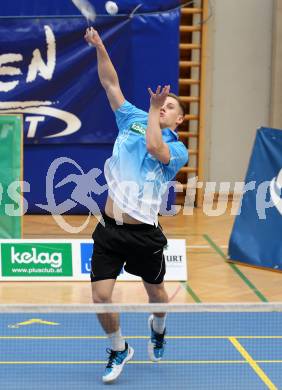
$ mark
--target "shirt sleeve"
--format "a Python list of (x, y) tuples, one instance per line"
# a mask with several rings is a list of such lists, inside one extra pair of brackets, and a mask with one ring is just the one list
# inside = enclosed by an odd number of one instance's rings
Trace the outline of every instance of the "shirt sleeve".
[(176, 142), (171, 142), (167, 144), (169, 148), (170, 154), (170, 160), (168, 164), (163, 164), (164, 172), (166, 180), (168, 181), (174, 178), (179, 170), (183, 166), (188, 162), (189, 158), (188, 151), (187, 149), (182, 142), (178, 141)]
[(122, 132), (129, 128), (132, 123), (135, 122), (141, 121), (142, 122), (147, 121), (148, 117), (148, 113), (138, 108), (126, 100), (114, 113), (115, 113), (116, 121), (120, 132)]

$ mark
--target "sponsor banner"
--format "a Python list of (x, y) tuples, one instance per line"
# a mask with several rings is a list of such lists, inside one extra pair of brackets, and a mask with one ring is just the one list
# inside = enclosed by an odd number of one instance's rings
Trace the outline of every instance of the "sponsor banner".
[(49, 243), (36, 242), (32, 243), (1, 243), (1, 252), (2, 274), (3, 277), (23, 277), (27, 276), (29, 278), (48, 277), (66, 277), (73, 276), (72, 265), (72, 248), (71, 244), (59, 243)]
[(168, 280), (174, 281), (172, 280), (186, 281), (188, 278), (187, 270), (186, 247), (186, 240), (182, 239), (169, 239), (167, 247), (164, 252), (166, 263), (166, 273), (165, 280), (170, 281)]
[[(97, 56), (94, 48), (88, 46), (83, 38), (87, 25), (85, 19), (81, 16), (45, 17), (3, 18), (0, 25), (0, 56), (2, 56), (0, 66), (0, 114), (24, 114), (24, 144), (90, 144), (95, 143), (104, 144), (113, 143), (117, 135), (117, 129), (114, 116), (99, 80), (97, 69)], [(178, 64), (179, 26), (180, 14), (179, 9), (159, 14), (147, 15), (142, 4), (142, 16), (115, 18), (99, 15), (94, 23), (105, 44), (112, 61), (117, 71), (124, 95), (137, 106), (143, 109), (149, 109), (148, 85), (155, 87), (159, 81), (171, 85), (171, 89), (177, 93), (178, 87)], [(124, 12), (130, 15), (134, 8), (131, 2), (122, 1)], [(159, 60), (165, 51), (170, 53), (160, 67)], [(154, 9), (151, 1), (147, 0), (149, 9)], [(76, 8), (72, 6), (74, 13)]]
[(231, 260), (246, 263), (254, 266), (270, 268), (282, 271), (282, 247), (281, 243), (282, 221), (282, 131), (277, 129), (261, 128), (257, 133), (245, 181), (245, 186), (240, 213), (236, 217), (229, 243), (228, 255)]
[[(93, 240), (0, 240), (0, 280), (57, 280), (90, 281), (91, 260), (93, 249)], [(167, 248), (164, 251), (167, 273), (166, 271), (165, 281), (176, 281), (187, 280), (186, 251), (186, 242), (182, 239), (168, 240)], [(142, 278), (130, 274), (122, 270), (118, 278), (119, 281), (138, 281)]]
[(22, 180), (22, 119), (20, 115), (0, 115), (0, 198), (0, 238), (5, 239), (9, 238), (11, 239), (20, 238), (22, 233), (22, 225), (21, 216), (23, 207), (21, 197), (20, 180)]
[(81, 275), (88, 275), (87, 278), (89, 281), (89, 275), (91, 271), (91, 259), (93, 251), (93, 241), (91, 242), (85, 242), (80, 244), (80, 255), (81, 263), (80, 261), (81, 267)]

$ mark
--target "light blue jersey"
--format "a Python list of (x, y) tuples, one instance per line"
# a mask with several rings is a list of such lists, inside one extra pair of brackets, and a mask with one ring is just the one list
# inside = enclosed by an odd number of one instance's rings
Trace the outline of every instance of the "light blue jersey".
[(148, 113), (143, 111), (126, 101), (120, 108), (115, 111), (116, 120), (119, 131), (118, 136), (115, 142), (112, 156), (105, 162), (105, 175), (109, 190), (109, 195), (120, 209), (134, 218), (142, 222), (153, 225), (158, 225), (158, 214), (162, 200), (162, 196), (166, 191), (169, 181), (173, 179), (181, 167), (187, 163), (188, 159), (188, 152), (183, 143), (179, 141), (177, 133), (167, 128), (162, 130), (163, 141), (168, 145), (170, 152), (170, 162), (166, 165), (162, 163), (148, 152), (146, 146), (146, 132), (148, 120)]

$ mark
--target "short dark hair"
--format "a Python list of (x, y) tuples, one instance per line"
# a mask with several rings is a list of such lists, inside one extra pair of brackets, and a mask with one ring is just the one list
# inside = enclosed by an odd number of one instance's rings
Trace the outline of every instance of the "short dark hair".
[(186, 113), (186, 108), (184, 104), (177, 95), (173, 93), (169, 93), (168, 96), (173, 98), (177, 101), (180, 108), (181, 108), (182, 114), (184, 117)]

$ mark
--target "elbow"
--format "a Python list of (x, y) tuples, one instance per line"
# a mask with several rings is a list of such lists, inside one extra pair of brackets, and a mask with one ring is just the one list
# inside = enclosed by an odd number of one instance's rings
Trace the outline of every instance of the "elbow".
[(112, 83), (108, 81), (101, 81), (102, 86), (107, 94), (108, 93), (111, 91), (112, 87)]
[(157, 154), (160, 148), (159, 149), (158, 145), (153, 144), (149, 143), (146, 144), (148, 145), (146, 145), (148, 153), (149, 153), (154, 156), (155, 155)]
[(109, 79), (101, 81), (101, 83), (106, 93), (111, 93), (117, 89), (118, 87), (119, 89), (119, 84), (118, 79)]

